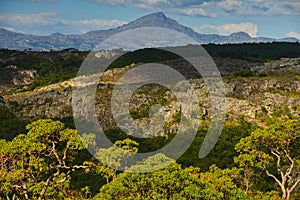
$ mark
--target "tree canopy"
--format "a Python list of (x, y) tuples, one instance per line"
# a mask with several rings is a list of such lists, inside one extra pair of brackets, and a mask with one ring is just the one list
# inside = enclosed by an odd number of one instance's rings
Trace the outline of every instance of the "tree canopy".
[(78, 151), (84, 148), (79, 137), (76, 130), (65, 128), (63, 123), (58, 121), (46, 120), (38, 120), (26, 126), (28, 133), (19, 135), (10, 142), (3, 140), (0, 141), (1, 145), (0, 152), (1, 157), (0, 170), (0, 192), (7, 197), (12, 196), (17, 196), (23, 199), (34, 199), (32, 198), (42, 199), (45, 197), (58, 198), (63, 196), (62, 188), (68, 188), (70, 180), (70, 174), (74, 171), (81, 168), (86, 168), (85, 166), (74, 164)]
[[(117, 140), (112, 147), (97, 150), (95, 157), (89, 156), (76, 130), (66, 128), (62, 122), (50, 120), (38, 120), (26, 126), (27, 134), (20, 134), (11, 141), (0, 140), (0, 198), (31, 199), (60, 199), (67, 198), (74, 199), (83, 198), (106, 199), (228, 199), (271, 199), (275, 200), (284, 199), (297, 199), (299, 194), (298, 189), (300, 181), (300, 157), (298, 149), (300, 134), (300, 118), (288, 119), (270, 121), (265, 127), (261, 127), (254, 130), (247, 123), (246, 130), (252, 132), (245, 136), (235, 145), (237, 153), (234, 159), (235, 163), (227, 167), (220, 168), (213, 164), (207, 169), (201, 169), (194, 166), (187, 167), (178, 163), (162, 154), (153, 155), (142, 161), (130, 166), (122, 162), (123, 158), (139, 152), (139, 144), (131, 139)], [(121, 166), (128, 168), (129, 172), (118, 171), (105, 165), (105, 160), (109, 160), (117, 168)], [(128, 173), (131, 172), (141, 172), (144, 167), (154, 170), (148, 173)], [(162, 169), (154, 168), (161, 163), (168, 162), (168, 166)], [(96, 136), (92, 134), (83, 134), (92, 141)], [(259, 189), (259, 185), (268, 187), (263, 189)], [(118, 151), (119, 148), (126, 151)]]
[(250, 136), (241, 139), (239, 143), (236, 146), (236, 150), (240, 153), (236, 160), (241, 166), (246, 167), (244, 166), (255, 167), (264, 170), (266, 174), (270, 177), (277, 183), (281, 190), (283, 199), (290, 199), (292, 193), (300, 183), (300, 157), (298, 148), (300, 135), (300, 121), (298, 117), (297, 119), (291, 119), (284, 121), (278, 121), (271, 124), (262, 129), (260, 128), (252, 132)]

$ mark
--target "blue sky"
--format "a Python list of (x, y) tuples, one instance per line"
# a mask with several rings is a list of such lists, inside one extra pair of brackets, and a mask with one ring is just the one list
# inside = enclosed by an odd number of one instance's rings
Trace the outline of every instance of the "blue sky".
[(65, 34), (79, 34), (93, 30), (106, 29), (119, 26), (123, 24), (150, 13), (161, 11), (170, 17), (182, 24), (188, 26), (201, 33), (216, 33), (222, 35), (228, 35), (234, 32), (242, 31), (246, 32), (252, 36), (261, 36), (277, 38), (290, 37), (295, 37), (300, 39), (300, 0), (230, 0), (121, 0), (0, 0), (0, 27), (13, 31), (24, 33), (39, 35), (49, 35), (53, 33), (58, 32)]

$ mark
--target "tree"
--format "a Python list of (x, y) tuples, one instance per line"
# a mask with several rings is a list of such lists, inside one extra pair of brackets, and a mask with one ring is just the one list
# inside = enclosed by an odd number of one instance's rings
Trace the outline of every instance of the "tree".
[(182, 199), (184, 195), (187, 199), (199, 198), (205, 196), (200, 192), (203, 186), (197, 179), (192, 177), (186, 172), (181, 169), (180, 165), (174, 163), (165, 169), (149, 173), (123, 173), (119, 174), (117, 178), (110, 182), (109, 184), (105, 185), (100, 189), (100, 193), (94, 199), (138, 199)]
[(216, 191), (220, 194), (220, 199), (241, 199), (245, 200), (249, 198), (246, 193), (240, 188), (239, 188), (235, 182), (236, 176), (238, 176), (238, 172), (236, 168), (228, 169), (230, 168), (222, 169), (218, 168), (216, 165), (212, 165), (209, 170), (208, 172), (200, 173), (199, 175), (199, 179), (204, 183), (208, 185), (207, 190), (211, 190)]
[(292, 193), (300, 182), (300, 154), (298, 150), (297, 144), (299, 144), (300, 132), (300, 120), (297, 118), (284, 121), (278, 121), (261, 129), (257, 129), (251, 133), (251, 135), (240, 140), (240, 142), (236, 145), (236, 149), (239, 153), (239, 155), (236, 159), (237, 162), (242, 163), (243, 166), (247, 165), (251, 167), (256, 167), (264, 170), (267, 175), (276, 181), (281, 190), (283, 199), (290, 199)]
[(112, 199), (203, 199), (207, 200), (228, 199), (249, 199), (244, 192), (236, 188), (228, 176), (221, 183), (217, 184), (221, 177), (225, 177), (224, 172), (223, 174), (213, 175), (214, 172), (208, 174), (200, 172), (199, 168), (190, 167), (182, 170), (181, 166), (171, 159), (162, 154), (158, 154), (147, 158), (144, 162), (131, 167), (134, 169), (139, 170), (140, 167), (148, 167), (155, 166), (160, 163), (169, 162), (170, 165), (162, 169), (154, 171), (150, 173), (122, 173), (118, 175), (116, 179), (105, 185), (100, 189), (100, 193), (94, 199), (103, 199), (107, 200)]
[(57, 197), (64, 195), (64, 190), (68, 187), (71, 173), (76, 170), (86, 168), (86, 166), (80, 165), (75, 165), (75, 158), (78, 153), (78, 151), (84, 148), (79, 137), (76, 130), (69, 129), (64, 127), (64, 124), (58, 121), (46, 120), (38, 120), (26, 126), (28, 133), (19, 135), (10, 142), (1, 139), (0, 156), (1, 154), (0, 173), (0, 192), (8, 197), (11, 196), (17, 196), (23, 199), (30, 199), (34, 198), (38, 199), (42, 199), (46, 196), (51, 197)]
[[(130, 156), (132, 152), (133, 154), (138, 152), (138, 143), (130, 139), (127, 138), (123, 140), (119, 140), (114, 143), (114, 145), (108, 148), (103, 148), (99, 149), (95, 155), (95, 159), (94, 157), (91, 161), (87, 161), (84, 163), (91, 167), (87, 170), (91, 170), (96, 172), (96, 173), (101, 175), (105, 177), (108, 184), (111, 179), (115, 179), (117, 175), (117, 169), (121, 168), (125, 169), (126, 167), (126, 161)], [(83, 138), (86, 143), (85, 145), (91, 145), (96, 146), (95, 140), (96, 136), (93, 134), (83, 134)], [(120, 151), (122, 150), (120, 149), (124, 150), (126, 151)]]

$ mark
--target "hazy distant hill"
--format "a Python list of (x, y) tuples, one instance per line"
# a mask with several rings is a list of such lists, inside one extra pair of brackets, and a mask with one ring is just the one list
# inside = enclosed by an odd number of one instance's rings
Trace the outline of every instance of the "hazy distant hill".
[(299, 42), (299, 40), (292, 38), (275, 39), (262, 37), (251, 38), (247, 33), (242, 32), (234, 33), (228, 36), (223, 36), (215, 34), (204, 34), (198, 33), (188, 27), (182, 25), (173, 19), (165, 16), (162, 12), (150, 14), (116, 28), (105, 30), (90, 31), (81, 35), (64, 35), (60, 33), (54, 33), (48, 36), (37, 36), (12, 32), (5, 29), (0, 29), (0, 48), (4, 48), (21, 50), (28, 49), (36, 50), (51, 49), (55, 49), (76, 48), (82, 50), (92, 50), (96, 45), (115, 34), (125, 31), (137, 28), (150, 27), (158, 27), (171, 29), (184, 34), (192, 38), (196, 41), (202, 44), (214, 43), (218, 44), (225, 43), (247, 43), (270, 42), (278, 41), (283, 42)]

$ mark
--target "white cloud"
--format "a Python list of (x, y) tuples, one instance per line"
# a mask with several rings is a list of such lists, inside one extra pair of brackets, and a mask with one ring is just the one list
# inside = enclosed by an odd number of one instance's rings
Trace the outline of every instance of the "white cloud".
[(211, 17), (215, 17), (217, 16), (213, 13), (210, 13), (208, 12), (204, 9), (200, 7), (194, 6), (189, 7), (180, 9), (179, 9), (176, 11), (175, 12), (179, 14), (182, 14), (190, 16), (198, 16)]
[(213, 17), (217, 16), (213, 13), (208, 12), (202, 7), (201, 2), (200, 2), (196, 0), (179, 1), (173, 0), (91, 0), (91, 1), (102, 4), (106, 4), (116, 6), (121, 5), (130, 4), (136, 7), (144, 9), (153, 11), (154, 12), (161, 11), (165, 11), (169, 13), (186, 15), (191, 16)]
[(295, 32), (291, 32), (284, 34), (288, 37), (292, 37), (300, 40), (300, 34)]
[(219, 26), (208, 25), (204, 25), (199, 27), (195, 27), (195, 30), (201, 33), (211, 34), (213, 33), (223, 35), (229, 35), (233, 33), (239, 32), (243, 31), (242, 32), (248, 33), (251, 37), (256, 37), (257, 35), (258, 29), (257, 25), (247, 22), (243, 22), (245, 23), (235, 24), (227, 24)]
[(140, 2), (147, 3), (152, 5), (159, 4), (167, 4), (171, 2), (167, 0), (145, 0)]
[(296, 15), (300, 14), (300, 7), (297, 8), (297, 2), (287, 1), (266, 1), (262, 2), (253, 2), (251, 6), (247, 7), (245, 7), (243, 13), (241, 12), (238, 14), (251, 15), (260, 15), (267, 16), (286, 15)]
[(222, 0), (220, 1), (207, 1), (202, 3), (202, 6), (205, 8), (213, 7), (214, 8), (220, 8), (222, 10), (227, 11), (231, 11), (240, 9), (243, 5), (242, 1), (238, 0)]
[(0, 23), (2, 27), (6, 27), (9, 30), (14, 30), (20, 32), (41, 35), (48, 35), (55, 32), (60, 32), (65, 34), (76, 33), (84, 33), (88, 31), (93, 30), (106, 29), (122, 25), (127, 22), (119, 20), (100, 20), (102, 19), (78, 20), (79, 21), (62, 19), (56, 13), (52, 12), (41, 12), (43, 13), (24, 14), (12, 13), (0, 14)]
[(300, 2), (295, 0), (281, 1), (283, 0), (271, 0), (273, 1), (261, 0), (221, 0), (219, 1), (207, 1), (203, 2), (201, 6), (207, 10), (210, 9), (217, 13), (218, 15), (231, 14), (242, 15), (240, 16), (246, 15), (253, 16), (257, 15), (264, 16), (289, 15), (296, 15), (300, 14)]
[(26, 25), (28, 26), (36, 24), (36, 25), (45, 26), (53, 24), (53, 20), (52, 20), (56, 15), (56, 13), (50, 12), (40, 12), (42, 13), (25, 14), (9, 13), (1, 14), (0, 17), (0, 21), (5, 24), (6, 23), (14, 25), (20, 25), (24, 26)]
[(168, 11), (170, 13), (184, 14), (185, 15), (196, 16), (213, 17), (226, 15), (230, 14), (255, 16), (258, 15), (263, 16), (286, 15), (300, 15), (300, 0), (289, 0), (285, 1), (281, 0), (270, 0), (272, 1), (264, 0), (199, 0), (187, 0), (185, 1), (181, 0), (177, 1), (173, 0), (91, 0), (101, 4), (117, 5), (121, 5), (130, 4), (137, 7), (153, 11), (162, 10)]
[(294, 2), (289, 2), (289, 6), (290, 5), (299, 10), (300, 10), (300, 1), (292, 1)]

